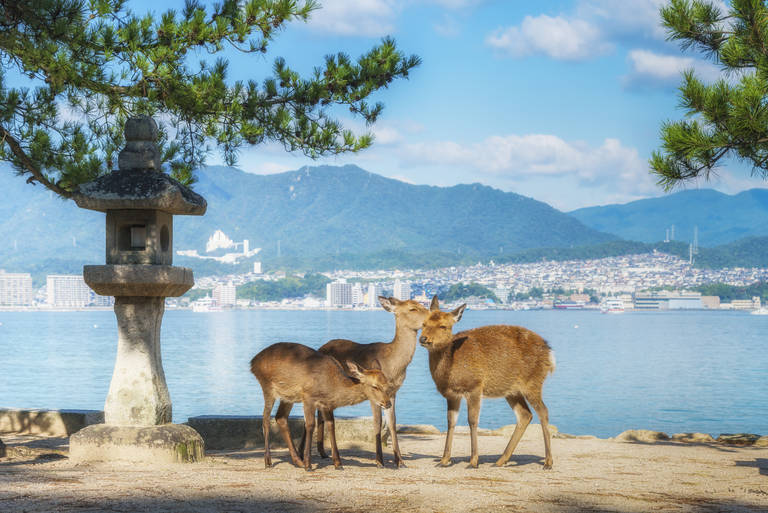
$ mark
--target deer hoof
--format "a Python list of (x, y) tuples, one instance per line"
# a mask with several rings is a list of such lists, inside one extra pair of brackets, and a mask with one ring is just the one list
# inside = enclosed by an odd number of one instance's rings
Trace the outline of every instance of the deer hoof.
[(551, 470), (552, 468), (552, 464), (550, 463), (545, 463), (543, 467), (543, 470)]
[(407, 468), (407, 466), (405, 462), (401, 459), (399, 460), (395, 460), (395, 467), (398, 468)]
[(452, 465), (452, 461), (449, 459), (445, 460), (441, 460), (436, 466), (437, 467), (448, 467)]

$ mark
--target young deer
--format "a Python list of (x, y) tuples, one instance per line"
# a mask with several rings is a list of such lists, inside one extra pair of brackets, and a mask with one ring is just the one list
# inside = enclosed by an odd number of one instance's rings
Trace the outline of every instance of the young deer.
[[(413, 300), (402, 301), (395, 298), (379, 296), (379, 301), (383, 308), (395, 315), (395, 336), (391, 343), (376, 343), (362, 344), (343, 339), (333, 339), (318, 349), (319, 351), (332, 356), (341, 362), (353, 362), (360, 366), (369, 367), (376, 361), (381, 362), (382, 370), (390, 380), (390, 394), (392, 405), (387, 411), (388, 426), (393, 445), (394, 461), (396, 467), (405, 466), (399, 447), (396, 431), (395, 396), (405, 379), (407, 367), (412, 360), (417, 342), (417, 333), (430, 313), (425, 307)], [(372, 400), (371, 404), (374, 420), (374, 430), (376, 449), (376, 462), (379, 467), (383, 466), (382, 440), (381, 435), (382, 415), (381, 406)], [(322, 457), (326, 457), (323, 445), (323, 423), (318, 414), (318, 451)]]
[[(389, 395), (389, 381), (376, 361), (369, 366), (378, 368), (364, 369), (352, 362), (347, 362), (348, 375), (336, 359), (301, 344), (283, 342), (274, 344), (259, 352), (251, 361), (251, 371), (259, 381), (264, 396), (263, 431), (265, 447), (264, 459), (266, 468), (271, 467), (271, 458), (269, 440), (271, 410), (277, 397), (280, 401), (275, 418), (281, 433), (285, 440), (294, 464), (311, 470), (310, 450), (314, 424), (314, 411), (319, 410), (329, 425), (333, 462), (336, 468), (342, 468), (336, 442), (333, 410), (338, 407), (355, 404), (367, 399), (381, 407), (388, 408), (392, 405)], [(287, 419), (293, 405), (298, 402), (303, 403), (305, 423), (305, 448), (302, 461), (299, 457), (289, 433)]]
[(471, 466), (476, 468), (478, 464), (477, 428), (482, 397), (504, 397), (516, 413), (517, 423), (507, 447), (495, 464), (500, 467), (508, 461), (532, 418), (527, 402), (534, 408), (541, 422), (546, 452), (544, 468), (550, 469), (553, 463), (548, 425), (548, 411), (542, 400), (542, 387), (547, 375), (555, 370), (554, 354), (545, 340), (535, 333), (522, 327), (505, 325), (485, 326), (452, 335), (452, 326), (461, 319), (466, 305), (462, 305), (451, 312), (440, 312), (437, 296), (432, 299), (430, 314), (424, 324), (419, 342), (428, 350), (430, 371), (438, 390), (446, 399), (448, 428), (444, 453), (440, 462), (441, 467), (449, 465), (454, 430), (462, 396), (466, 398), (471, 436)]

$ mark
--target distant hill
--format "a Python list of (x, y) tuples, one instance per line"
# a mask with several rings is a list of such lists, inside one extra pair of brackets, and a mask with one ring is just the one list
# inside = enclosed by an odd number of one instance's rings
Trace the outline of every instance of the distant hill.
[[(381, 267), (443, 265), (488, 258), (534, 248), (580, 246), (603, 243), (617, 238), (584, 226), (581, 222), (539, 201), (478, 184), (441, 187), (413, 185), (373, 174), (354, 166), (335, 167), (324, 166), (271, 175), (256, 175), (223, 166), (200, 169), (195, 190), (207, 198), (209, 207), (206, 216), (176, 216), (174, 224), (174, 249), (202, 249), (213, 231), (220, 228), (233, 240), (249, 239), (251, 247), (264, 248), (256, 258), (274, 266), (322, 270), (348, 266)], [(0, 209), (0, 267), (10, 271), (45, 269), (57, 272), (79, 272), (83, 263), (99, 263), (104, 261), (104, 215), (79, 209), (72, 202), (62, 201), (39, 186), (33, 188), (6, 168), (0, 170), (0, 187), (5, 197)], [(202, 274), (236, 268), (175, 256), (174, 263), (191, 266)]]
[[(564, 248), (538, 248), (526, 250), (495, 260), (500, 263), (530, 263), (544, 260), (559, 261), (596, 259), (657, 251), (677, 256), (683, 259), (689, 259), (689, 244), (677, 241), (648, 243), (642, 242), (618, 240), (595, 245)], [(726, 267), (768, 268), (768, 236), (764, 237), (747, 237), (730, 243), (709, 248), (702, 247), (694, 257), (694, 267), (718, 269)]]
[(614, 234), (623, 239), (650, 243), (665, 239), (666, 228), (675, 225), (675, 240), (689, 242), (693, 241), (694, 227), (698, 225), (698, 236), (699, 246), (710, 247), (727, 244), (746, 237), (759, 236), (768, 236), (768, 189), (751, 189), (735, 195), (729, 195), (708, 189), (683, 191), (656, 198), (640, 200), (625, 204), (583, 208), (569, 213), (574, 217), (595, 230)]

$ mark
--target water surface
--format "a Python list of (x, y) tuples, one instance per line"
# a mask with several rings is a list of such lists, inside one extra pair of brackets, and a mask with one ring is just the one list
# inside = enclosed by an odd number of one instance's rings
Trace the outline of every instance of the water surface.
[[(768, 434), (768, 316), (753, 316), (739, 312), (634, 312), (609, 316), (590, 311), (467, 311), (457, 327), (464, 329), (490, 324), (517, 324), (532, 329), (547, 339), (557, 355), (557, 370), (545, 383), (544, 396), (552, 422), (563, 432), (610, 437), (630, 428), (661, 430), (669, 433), (695, 431), (716, 435), (725, 432), (750, 432)], [(330, 338), (347, 338), (363, 342), (391, 341), (394, 331), (394, 316), (384, 311), (279, 311), (265, 310), (199, 313), (169, 309), (165, 314), (162, 330), (163, 363), (173, 404), (174, 422), (182, 422), (194, 415), (261, 415), (263, 402), (260, 387), (249, 371), (249, 361), (261, 348), (278, 341), (297, 341), (317, 348)], [(0, 346), (3, 364), (0, 368), (0, 406), (26, 408), (102, 409), (114, 365), (117, 338), (115, 315), (109, 311), (89, 312), (0, 312)], [(429, 374), (427, 352), (419, 345), (397, 400), (398, 423), (429, 423), (445, 429), (446, 407)], [(494, 428), (514, 422), (514, 415), (504, 399), (484, 399), (480, 426)], [(337, 410), (337, 415), (370, 415), (370, 407), (366, 403)], [(466, 409), (463, 403), (458, 423), (466, 425)], [(298, 404), (292, 414), (302, 414)]]

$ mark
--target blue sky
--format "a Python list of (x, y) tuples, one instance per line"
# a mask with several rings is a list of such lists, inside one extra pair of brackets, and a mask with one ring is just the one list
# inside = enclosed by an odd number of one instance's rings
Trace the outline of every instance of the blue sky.
[[(676, 90), (682, 69), (693, 67), (707, 80), (718, 76), (718, 67), (667, 42), (657, 14), (663, 0), (579, 0), (528, 2), (508, 0), (325, 0), (308, 23), (291, 22), (277, 38), (266, 56), (230, 54), (232, 79), (262, 79), (268, 74), (274, 57), (283, 56), (294, 68), (308, 73), (326, 54), (343, 51), (356, 58), (388, 34), (394, 37), (402, 51), (419, 55), (424, 62), (407, 81), (400, 81), (375, 96), (387, 105), (373, 131), (377, 138), (373, 147), (361, 153), (312, 161), (300, 154), (287, 154), (280, 145), (268, 144), (243, 150), (237, 165), (252, 173), (273, 173), (316, 164), (356, 164), (372, 172), (418, 184), (444, 185), (477, 182), (538, 199), (564, 211), (597, 204), (618, 203), (664, 194), (648, 171), (647, 159), (659, 143), (659, 125), (663, 120), (681, 118)], [(731, 162), (711, 182), (689, 183), (687, 187), (710, 187), (729, 193), (768, 185), (764, 180), (750, 177), (749, 168)], [(136, 10), (182, 8), (182, 0), (148, 1), (131, 2)], [(341, 115), (351, 127), (364, 128), (358, 121)], [(209, 164), (221, 163), (219, 157), (212, 154)]]

